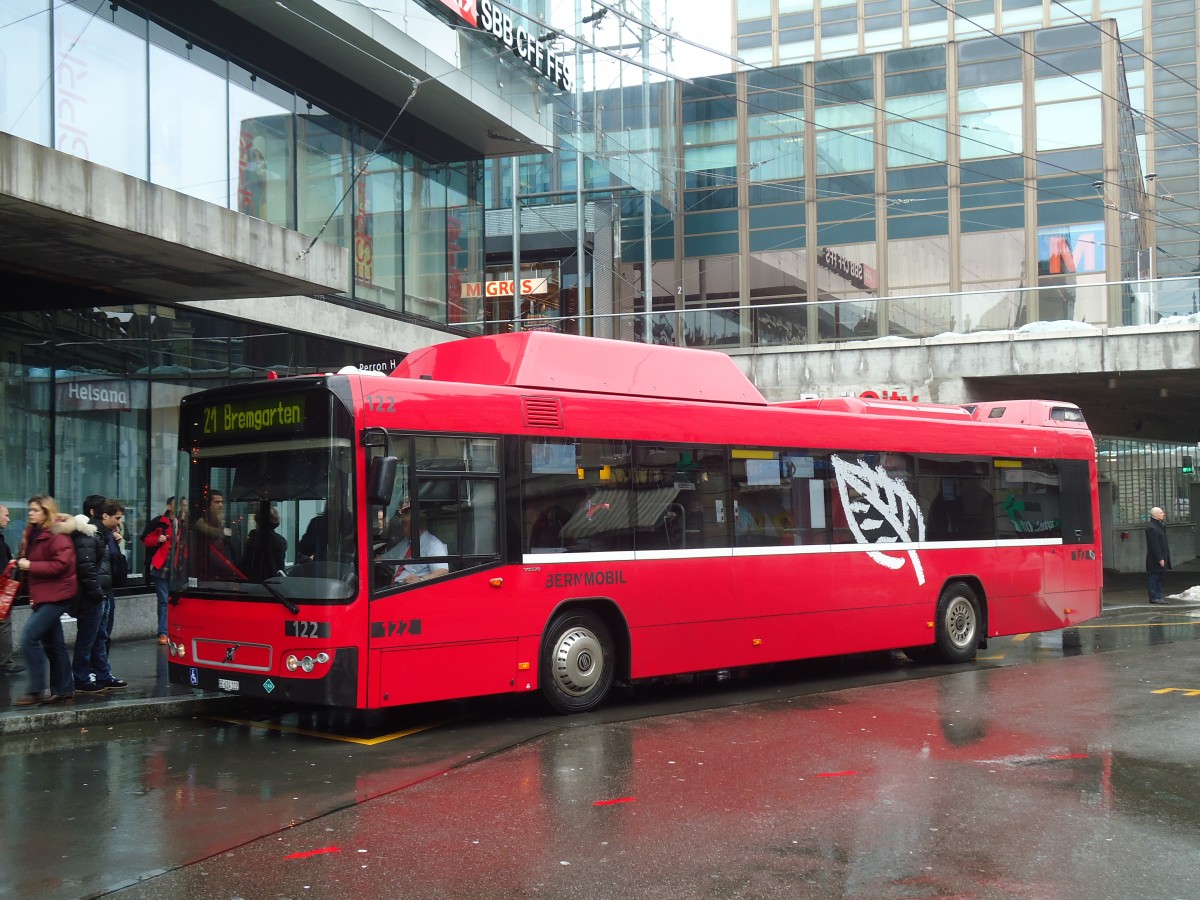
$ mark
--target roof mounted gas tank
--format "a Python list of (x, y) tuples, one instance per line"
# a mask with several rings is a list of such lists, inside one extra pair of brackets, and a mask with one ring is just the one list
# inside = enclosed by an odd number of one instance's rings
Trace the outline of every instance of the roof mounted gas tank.
[(766, 405), (766, 400), (727, 355), (717, 352), (543, 332), (518, 332), (508, 334), (470, 338), (426, 347), (410, 353), (391, 375), (400, 378), (430, 378), (435, 381), (516, 387), (535, 390), (585, 392), (736, 404)]

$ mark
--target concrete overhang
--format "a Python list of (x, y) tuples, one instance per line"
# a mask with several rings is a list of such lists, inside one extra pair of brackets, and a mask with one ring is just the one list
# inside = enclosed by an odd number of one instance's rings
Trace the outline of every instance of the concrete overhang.
[[(291, 0), (287, 3), (247, 3), (243, 0), (215, 0), (215, 4), (384, 100), (400, 109), (412, 93), (412, 84), (401, 72), (420, 80), (420, 85), (404, 115), (427, 123), (435, 131), (462, 145), (478, 157), (506, 156), (547, 150), (556, 144), (551, 124), (540, 122), (509, 102), (503, 84), (485, 85), (365, 5), (347, 3), (342, 0)], [(408, 17), (410, 31), (423, 27), (443, 36), (455, 33), (449, 25), (430, 14), (413, 8)], [(414, 140), (412, 124), (403, 124), (398, 140), (428, 150), (421, 139)], [(535, 81), (532, 70), (513, 63), (513, 80)], [(447, 142), (438, 148), (442, 159), (454, 158), (454, 147)], [(534, 89), (522, 83), (520, 93), (528, 96)], [(461, 28), (472, 31), (464, 22)], [(394, 111), (382, 118), (391, 119)]]
[(34, 305), (79, 306), (140, 302), (171, 302), (236, 297), (339, 293), (349, 284), (349, 250), (319, 240), (309, 251), (310, 237), (0, 132), (0, 266), (10, 291), (17, 289)]

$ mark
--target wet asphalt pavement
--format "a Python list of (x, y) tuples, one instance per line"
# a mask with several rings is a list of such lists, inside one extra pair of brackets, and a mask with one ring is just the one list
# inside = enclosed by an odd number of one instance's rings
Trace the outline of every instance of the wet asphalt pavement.
[(498, 897), (1181, 898), (1200, 897), (1200, 656), (1200, 604), (1146, 607), (1135, 586), (1107, 592), (1105, 617), (1069, 631), (995, 640), (974, 665), (944, 669), (874, 659), (767, 674), (745, 683), (656, 686), (617, 700), (605, 714), (563, 719), (506, 703), (419, 710), (412, 717), (339, 732), (334, 719), (296, 715), (263, 719), (229, 708), (210, 718), (82, 725), (37, 733), (9, 733), (0, 744), (0, 810), (6, 858), (0, 897), (90, 897), (116, 888), (120, 897)]

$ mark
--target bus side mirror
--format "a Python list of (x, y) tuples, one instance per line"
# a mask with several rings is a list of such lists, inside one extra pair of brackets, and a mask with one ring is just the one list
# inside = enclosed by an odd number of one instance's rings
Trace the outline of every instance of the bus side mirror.
[(367, 483), (367, 502), (371, 505), (386, 507), (390, 504), (394, 487), (398, 462), (397, 457), (391, 456), (373, 457), (370, 466)]

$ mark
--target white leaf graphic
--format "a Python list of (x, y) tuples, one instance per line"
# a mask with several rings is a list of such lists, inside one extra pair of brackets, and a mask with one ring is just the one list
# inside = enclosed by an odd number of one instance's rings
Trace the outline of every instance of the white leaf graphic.
[[(878, 545), (898, 542), (919, 542), (925, 539), (925, 523), (917, 500), (902, 480), (891, 477), (882, 466), (871, 468), (866, 462), (848, 462), (833, 454), (832, 461), (839, 493), (849, 528), (858, 543)], [(868, 554), (874, 561), (890, 569), (898, 570), (904, 566), (904, 558), (873, 549)], [(918, 584), (925, 584), (923, 568), (916, 550), (907, 550), (907, 554), (912, 563)], [(892, 533), (882, 533), (886, 524)]]

